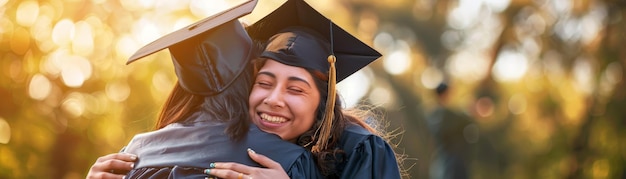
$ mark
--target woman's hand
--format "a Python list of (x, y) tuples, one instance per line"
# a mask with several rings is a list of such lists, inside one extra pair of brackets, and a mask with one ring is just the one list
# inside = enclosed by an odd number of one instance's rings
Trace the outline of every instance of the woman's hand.
[(115, 153), (107, 155), (98, 158), (95, 163), (90, 169), (88, 174), (86, 178), (91, 179), (120, 179), (124, 178), (126, 173), (133, 169), (134, 163), (137, 159), (136, 155), (125, 153)]
[(259, 179), (270, 178), (274, 179), (289, 178), (288, 176), (280, 164), (263, 155), (255, 153), (252, 149), (248, 149), (248, 153), (251, 159), (264, 166), (268, 168), (250, 167), (245, 165), (232, 162), (217, 162), (212, 164), (209, 169), (205, 170), (205, 173), (215, 176), (219, 178), (236, 179), (252, 179), (254, 178)]

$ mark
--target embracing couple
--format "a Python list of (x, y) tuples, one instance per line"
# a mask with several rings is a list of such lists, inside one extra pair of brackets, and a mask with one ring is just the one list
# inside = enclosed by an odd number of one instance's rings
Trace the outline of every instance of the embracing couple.
[(122, 152), (100, 157), (90, 169), (87, 178), (321, 178), (400, 178), (400, 170), (395, 153), (381, 132), (364, 123), (374, 117), (365, 111), (343, 109), (341, 100), (335, 88), (336, 84), (380, 57), (379, 53), (339, 27), (302, 0), (290, 0), (268, 15), (251, 26), (245, 27), (236, 19), (253, 11), (258, 0), (251, 0), (167, 35), (143, 47), (129, 59), (129, 63), (166, 48), (170, 51), (178, 81), (164, 105), (153, 131), (136, 135)]

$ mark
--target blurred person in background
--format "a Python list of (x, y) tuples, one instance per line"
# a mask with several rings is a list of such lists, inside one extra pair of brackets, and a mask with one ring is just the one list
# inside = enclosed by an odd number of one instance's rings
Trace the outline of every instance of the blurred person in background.
[(451, 109), (448, 103), (450, 91), (450, 87), (447, 83), (442, 82), (435, 88), (435, 92), (437, 99), (437, 106), (426, 118), (428, 128), (434, 138), (435, 146), (435, 151), (434, 158), (431, 162), (430, 169), (430, 178), (437, 179), (458, 179), (469, 178), (468, 162), (467, 158), (469, 145), (464, 136), (464, 131), (470, 123), (470, 121), (467, 116)]

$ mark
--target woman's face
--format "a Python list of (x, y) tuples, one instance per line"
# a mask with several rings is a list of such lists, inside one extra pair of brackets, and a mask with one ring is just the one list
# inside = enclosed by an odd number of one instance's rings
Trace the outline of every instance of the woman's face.
[(279, 135), (284, 140), (295, 142), (299, 136), (311, 128), (315, 121), (315, 116), (317, 108), (320, 102), (320, 95), (313, 78), (309, 72), (303, 68), (286, 65), (270, 59), (268, 59), (257, 74), (249, 99), (250, 109), (249, 108), (253, 123), (257, 125), (261, 130)]

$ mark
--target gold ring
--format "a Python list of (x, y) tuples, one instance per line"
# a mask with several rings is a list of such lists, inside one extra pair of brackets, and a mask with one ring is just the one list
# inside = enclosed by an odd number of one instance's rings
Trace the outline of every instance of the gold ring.
[(238, 178), (239, 179), (243, 179), (243, 173), (239, 173)]

